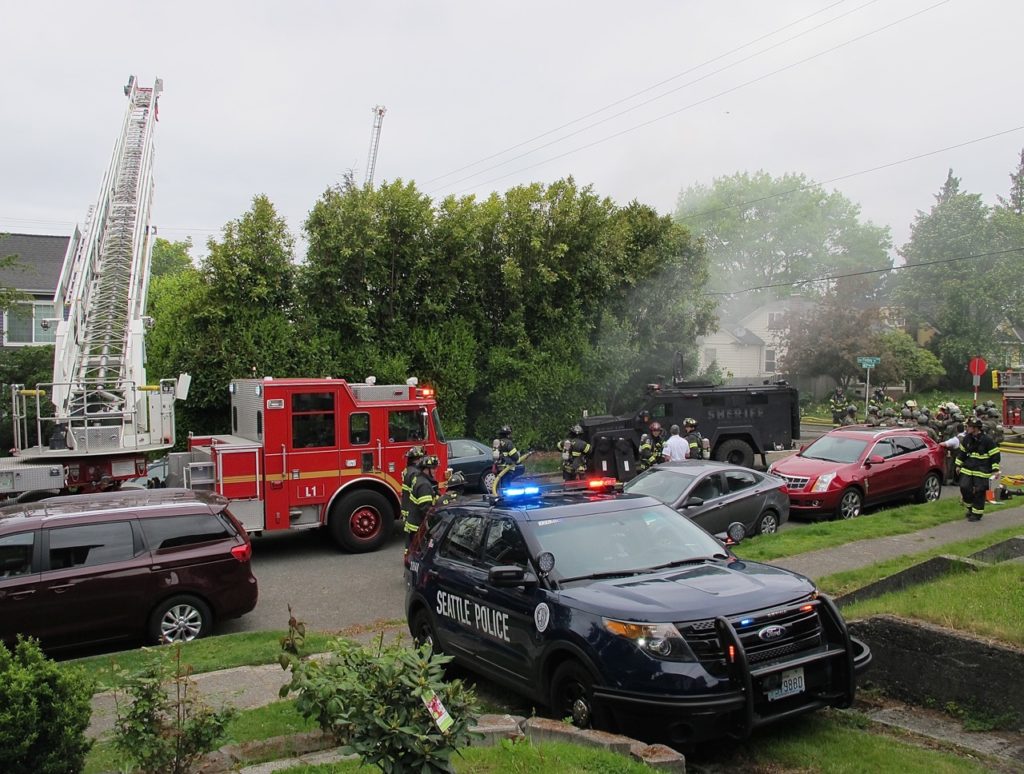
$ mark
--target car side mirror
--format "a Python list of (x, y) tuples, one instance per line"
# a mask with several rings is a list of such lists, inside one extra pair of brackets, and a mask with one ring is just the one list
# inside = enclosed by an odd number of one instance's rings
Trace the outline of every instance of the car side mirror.
[(516, 565), (490, 567), (488, 574), (488, 582), (492, 585), (498, 587), (535, 586), (538, 582), (538, 578), (534, 573)]
[(874, 465), (881, 464), (885, 462), (885, 458), (880, 455), (872, 455), (866, 460), (865, 465), (867, 467)]
[(698, 507), (703, 505), (705, 501), (702, 497), (692, 496), (685, 501), (682, 505), (682, 508)]

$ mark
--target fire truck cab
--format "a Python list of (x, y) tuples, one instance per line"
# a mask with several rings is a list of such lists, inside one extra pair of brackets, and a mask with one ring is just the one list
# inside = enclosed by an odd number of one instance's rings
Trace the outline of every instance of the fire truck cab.
[(402, 479), (408, 450), (416, 445), (439, 458), (439, 472), (447, 469), (447, 449), (432, 388), (418, 386), (415, 377), (400, 385), (377, 385), (372, 376), (364, 383), (350, 383), (342, 379), (241, 379), (231, 382), (231, 434), (189, 438), (189, 451), (170, 455), (167, 484), (214, 491), (232, 500), (231, 510), (251, 534), (326, 526), (338, 546), (353, 553), (376, 550), (386, 542), (399, 515)]

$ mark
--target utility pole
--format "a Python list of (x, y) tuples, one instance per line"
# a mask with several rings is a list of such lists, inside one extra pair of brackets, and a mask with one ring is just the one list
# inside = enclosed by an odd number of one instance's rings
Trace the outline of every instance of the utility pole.
[(366, 175), (364, 185), (372, 188), (378, 149), (383, 118), (386, 111), (384, 106), (378, 105), (373, 108), (374, 118), (371, 133)]

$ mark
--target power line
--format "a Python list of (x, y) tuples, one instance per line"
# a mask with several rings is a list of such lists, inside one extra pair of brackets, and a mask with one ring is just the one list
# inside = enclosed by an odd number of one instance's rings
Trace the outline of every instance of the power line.
[(506, 178), (593, 147), (650, 125), (754, 84), (799, 66), (886, 30), (950, 2), (950, 0), (941, 0), (932, 5), (846, 41), (737, 85), (695, 102), (614, 133), (532, 164), (457, 191), (452, 195), (457, 195)]
[[(448, 177), (517, 149), (603, 112), (660, 87), (755, 44), (842, 4), (845, 0), (839, 0), (830, 5), (771, 31), (719, 55), (691, 67), (684, 71), (608, 104), (593, 111), (537, 135), (533, 137), (481, 158), (456, 169), (429, 179), (421, 184), (425, 186), (438, 180)], [(824, 23), (828, 24), (853, 12), (852, 11)], [(878, 0), (871, 0), (864, 5), (871, 5)], [(804, 34), (825, 25), (819, 26), (800, 34)], [(756, 56), (770, 49), (766, 49), (751, 56)], [(790, 38), (781, 43), (789, 42), (795, 38)], [(866, 6), (860, 6), (857, 10)], [(479, 174), (487, 170), (482, 170)]]
[[(630, 107), (620, 111), (517, 155), (446, 184), (443, 188), (452, 186), (506, 165), (564, 141), (636, 110), (739, 65), (822, 28), (879, 1), (869, 0), (860, 6), (749, 55)], [(663, 84), (680, 77), (727, 55), (723, 54), (659, 84), (632, 95), (550, 131), (491, 156), (487, 159), (493, 158), (599, 113)], [(475, 162), (460, 169), (466, 169), (482, 162)], [(728, 53), (732, 53), (752, 44), (746, 44)], [(780, 30), (758, 38), (760, 40)], [(455, 172), (440, 176), (446, 177)]]
[(846, 278), (899, 271), (951, 263), (979, 258), (1003, 255), (1011, 253), (1024, 251), (1024, 246), (1020, 246), (1003, 250), (972, 254), (968, 255), (889, 267), (820, 277), (816, 278), (767, 284), (733, 291), (706, 291), (700, 294), (706, 296), (730, 296), (760, 290), (807, 285), (822, 282), (833, 281)]

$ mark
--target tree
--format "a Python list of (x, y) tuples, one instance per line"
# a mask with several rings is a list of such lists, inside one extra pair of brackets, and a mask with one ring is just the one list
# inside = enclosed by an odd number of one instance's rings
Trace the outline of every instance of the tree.
[[(726, 294), (750, 288), (760, 288), (754, 293), (743, 293), (742, 302), (746, 307), (791, 294), (795, 283), (849, 272), (888, 268), (892, 265), (887, 252), (891, 245), (889, 230), (860, 220), (860, 207), (838, 192), (829, 193), (802, 175), (788, 174), (776, 178), (761, 170), (755, 174), (741, 173), (715, 179), (710, 185), (694, 185), (679, 194), (675, 218), (705, 240), (711, 267), (710, 290)], [(818, 292), (824, 292), (829, 283), (817, 283)]]
[(191, 236), (182, 241), (173, 242), (157, 237), (154, 241), (152, 252), (150, 273), (152, 278), (164, 276), (195, 267), (189, 254), (192, 247)]
[(929, 212), (918, 212), (911, 229), (910, 240), (899, 250), (907, 265), (898, 275), (893, 296), (903, 307), (909, 322), (919, 328), (925, 324), (936, 332), (928, 346), (936, 353), (947, 373), (962, 385), (968, 384), (967, 364), (973, 355), (991, 356), (995, 345), (994, 336), (997, 326), (1013, 312), (1020, 279), (1012, 266), (1020, 260), (1019, 254), (997, 255), (998, 234), (979, 195), (961, 192), (959, 179), (950, 171)]
[(924, 388), (928, 381), (937, 379), (946, 373), (937, 357), (927, 349), (919, 346), (909, 334), (900, 330), (888, 330), (877, 335), (870, 351), (880, 357), (879, 365), (874, 369), (872, 380), (880, 385), (889, 384), (903, 384), (910, 391)]

